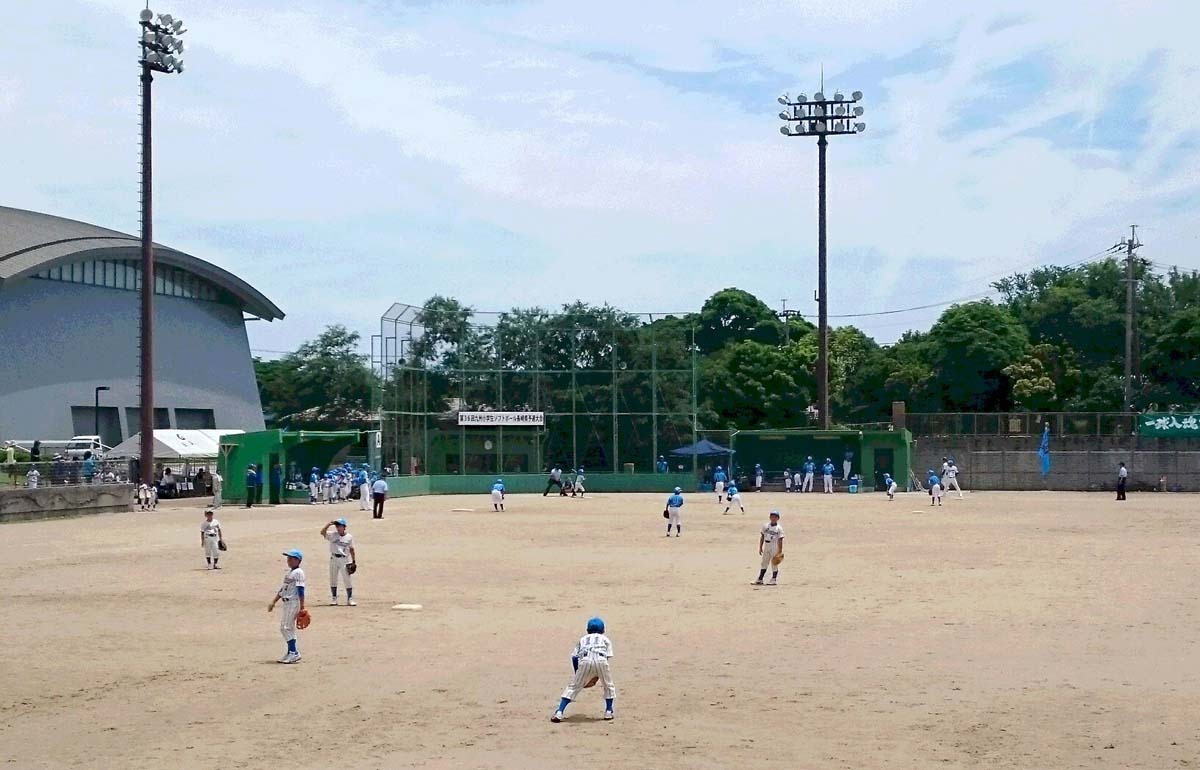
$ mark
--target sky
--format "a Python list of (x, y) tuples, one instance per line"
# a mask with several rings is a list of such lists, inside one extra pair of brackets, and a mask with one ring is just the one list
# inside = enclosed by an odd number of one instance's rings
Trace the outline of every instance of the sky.
[[(339, 322), (369, 338), (392, 302), (420, 304), (433, 294), (451, 295), (480, 310), (557, 305), (578, 299), (638, 312), (689, 312), (722, 287), (743, 287), (771, 305), (816, 314), (816, 148), (813, 139), (780, 135), (778, 94), (825, 90), (864, 91), (866, 133), (831, 139), (828, 154), (829, 313), (858, 315), (982, 296), (995, 278), (1040, 264), (1074, 262), (1098, 254), (1140, 225), (1141, 255), (1158, 263), (1200, 267), (1200, 6), (1187, 0), (1144, 2), (862, 0), (858, 2), (462, 2), (375, 0), (157, 0), (152, 9), (185, 19), (185, 73), (157, 76), (154, 85), (155, 239), (227, 268), (263, 291), (288, 314), (284, 321), (249, 323), (252, 350), (271, 358)], [(59, 0), (51, 14), (39, 0), (3, 0), (5, 24), (0, 25), (0, 204), (52, 213), (134, 233), (138, 226), (138, 13), (145, 3), (128, 0)], [(857, 325), (884, 344), (935, 321), (942, 307), (904, 313), (833, 320)]]

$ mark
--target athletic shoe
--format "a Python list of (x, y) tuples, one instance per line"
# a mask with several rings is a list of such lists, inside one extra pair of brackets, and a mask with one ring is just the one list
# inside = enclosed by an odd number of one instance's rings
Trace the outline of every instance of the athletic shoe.
[(771, 586), (775, 586), (777, 585), (777, 581), (776, 579), (772, 579), (766, 583), (766, 585)]
[(289, 663), (292, 653), (288, 652), (282, 657), (277, 662), (282, 664)]
[(556, 711), (551, 718), (551, 722), (558, 723), (564, 719), (562, 711)]
[(213, 569), (215, 570), (222, 569), (218, 566), (220, 565), (213, 565)]
[(338, 603), (336, 598), (330, 599), (329, 606), (337, 606)]
[(282, 662), (286, 664), (293, 664), (298, 663), (301, 659), (300, 653), (289, 653)]
[(605, 712), (604, 716), (604, 720), (613, 720), (614, 716), (613, 711), (610, 710)]
[(764, 585), (763, 581), (761, 580), (755, 580), (757, 581), (753, 581), (752, 585), (756, 585), (759, 586)]
[(347, 601), (347, 606), (357, 606), (357, 602), (356, 601), (351, 599)]

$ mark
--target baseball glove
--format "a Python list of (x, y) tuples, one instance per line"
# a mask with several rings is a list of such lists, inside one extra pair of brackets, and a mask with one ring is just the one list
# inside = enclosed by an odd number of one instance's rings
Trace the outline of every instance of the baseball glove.
[(228, 549), (226, 543), (222, 540), (218, 540), (218, 547), (219, 551), (227, 551)]
[(594, 675), (593, 678), (586, 684), (584, 685), (584, 689), (593, 687), (597, 684), (599, 677)]
[(664, 509), (663, 514), (663, 518), (669, 519), (669, 513), (667, 509)]
[(784, 553), (779, 553), (774, 556), (771, 561), (772, 564), (778, 566), (784, 559)]
[(296, 621), (297, 628), (302, 630), (308, 628), (311, 623), (311, 616), (305, 608), (297, 614)]
[(356, 573), (357, 569), (357, 565), (356, 562), (351, 562), (347, 567), (347, 573), (352, 575)]

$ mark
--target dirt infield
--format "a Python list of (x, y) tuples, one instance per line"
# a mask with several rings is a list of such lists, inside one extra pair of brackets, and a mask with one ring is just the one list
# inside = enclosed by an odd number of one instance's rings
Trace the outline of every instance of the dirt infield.
[[(373, 521), (353, 505), (221, 511), (230, 550), (219, 573), (204, 570), (197, 509), (6, 525), (0, 529), (0, 575), (6, 613), (0, 628), (0, 767), (203, 768), (902, 768), (1165, 768), (1200, 767), (1200, 498), (1142, 493), (1119, 505), (1108, 494), (980, 493), (931, 511), (924, 496), (745, 495), (749, 514), (723, 516), (710, 495), (689, 494), (682, 538), (664, 539), (663, 494), (566, 499), (511, 495), (508, 514), (492, 514), (485, 495), (391, 501), (384, 521)], [(600, 690), (588, 690), (559, 726), (547, 721), (570, 674), (569, 651), (592, 613), (603, 615), (616, 649), (617, 720), (604, 723)], [(267, 605), (284, 571), (282, 549), (303, 548), (314, 624), (301, 637), (302, 664), (278, 665), (284, 646)], [(327, 607), (328, 552), (317, 533), (324, 521), (344, 514), (359, 542), (358, 607)], [(778, 588), (755, 588), (757, 531), (772, 505), (783, 510), (787, 554)], [(425, 605), (419, 613), (392, 610), (400, 601)]]

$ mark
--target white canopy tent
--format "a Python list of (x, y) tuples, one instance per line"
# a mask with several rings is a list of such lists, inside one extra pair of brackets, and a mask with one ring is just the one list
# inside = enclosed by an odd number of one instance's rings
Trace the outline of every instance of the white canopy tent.
[[(195, 429), (189, 430), (159, 429), (154, 431), (154, 458), (158, 460), (169, 460), (184, 461), (214, 459), (219, 456), (219, 443), (221, 435), (242, 434), (244, 430), (228, 429)], [(125, 440), (105, 454), (105, 459), (140, 458), (140, 432)]]

